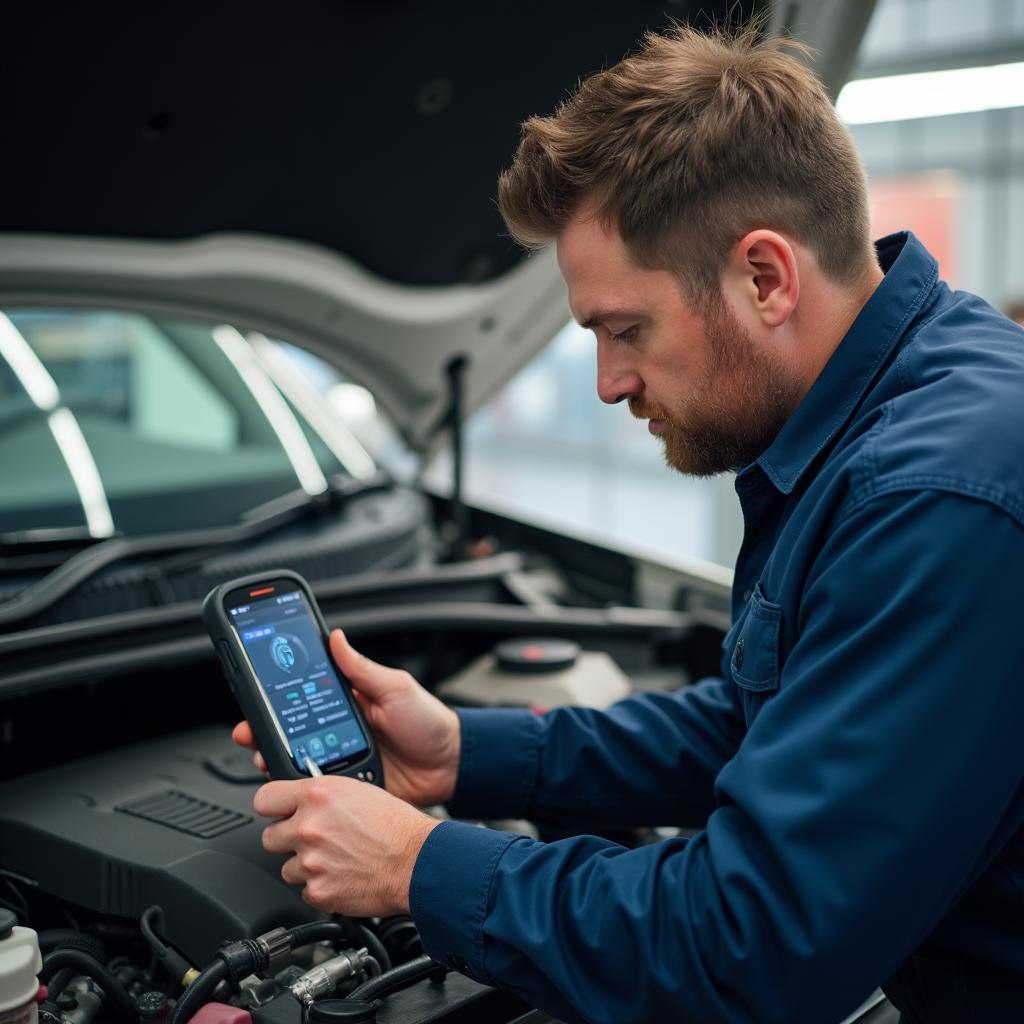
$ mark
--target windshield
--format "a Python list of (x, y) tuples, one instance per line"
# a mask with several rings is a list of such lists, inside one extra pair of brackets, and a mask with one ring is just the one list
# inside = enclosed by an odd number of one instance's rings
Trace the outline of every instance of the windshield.
[(300, 487), (312, 496), (325, 490), (332, 475), (367, 477), (376, 470), (374, 460), (309, 382), (309, 355), (298, 360), (290, 347), (232, 327), (118, 312), (44, 309), (8, 309), (0, 314), (0, 463), (8, 468), (8, 485), (0, 491), (0, 534), (78, 528), (97, 538), (121, 533), (132, 535), (226, 525), (254, 506)]

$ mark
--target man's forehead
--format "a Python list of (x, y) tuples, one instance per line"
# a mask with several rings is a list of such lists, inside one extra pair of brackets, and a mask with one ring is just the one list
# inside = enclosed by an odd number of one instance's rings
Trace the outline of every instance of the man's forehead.
[(576, 217), (572, 220), (555, 240), (559, 267), (567, 284), (570, 309), (574, 318), (584, 326), (591, 326), (616, 312), (632, 306), (637, 289), (636, 268), (629, 261), (623, 243), (614, 228), (610, 229), (595, 218)]
[(617, 331), (624, 320), (648, 320), (668, 312), (681, 313), (686, 306), (677, 277), (667, 271), (640, 267), (630, 258), (620, 237), (590, 223), (571, 223), (556, 240), (558, 263), (567, 286), (569, 309), (574, 319), (585, 328), (612, 323)]
[(628, 257), (621, 238), (616, 230), (595, 217), (580, 214), (573, 218), (556, 237), (556, 248), (559, 265), (567, 279), (582, 272), (589, 273), (622, 269), (628, 266)]

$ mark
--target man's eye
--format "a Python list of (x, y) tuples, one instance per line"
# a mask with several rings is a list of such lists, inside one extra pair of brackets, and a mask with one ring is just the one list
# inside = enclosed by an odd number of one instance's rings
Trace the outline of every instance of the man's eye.
[(638, 327), (634, 325), (618, 333), (612, 334), (612, 340), (622, 343), (632, 343), (636, 338)]

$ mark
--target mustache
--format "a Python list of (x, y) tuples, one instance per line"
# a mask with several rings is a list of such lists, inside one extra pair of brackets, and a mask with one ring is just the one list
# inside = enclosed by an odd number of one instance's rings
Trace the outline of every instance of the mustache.
[(642, 419), (650, 419), (665, 420), (669, 419), (667, 413), (659, 407), (651, 403), (647, 403), (635, 396), (631, 396), (627, 399), (630, 412), (635, 418)]

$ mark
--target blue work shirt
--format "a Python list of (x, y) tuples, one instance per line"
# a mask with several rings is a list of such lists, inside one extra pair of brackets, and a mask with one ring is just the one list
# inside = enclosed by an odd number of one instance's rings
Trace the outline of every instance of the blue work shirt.
[(568, 1021), (775, 1022), (836, 1024), (881, 984), (909, 1021), (1024, 1021), (1024, 678), (1018, 653), (1017, 586), (1024, 573), (1024, 332), (977, 298), (938, 282), (936, 262), (913, 236), (900, 233), (877, 244), (885, 277), (770, 448), (735, 479), (746, 526), (733, 589), (733, 626), (724, 643), (723, 674), (672, 694), (639, 694), (605, 711), (558, 709), (541, 716), (514, 710), (463, 710), (461, 760), (452, 812), (457, 817), (523, 817), (566, 824), (697, 826), (700, 833), (631, 850), (589, 835), (548, 843), (452, 821), (432, 831), (416, 862), (409, 900), (427, 952)]

